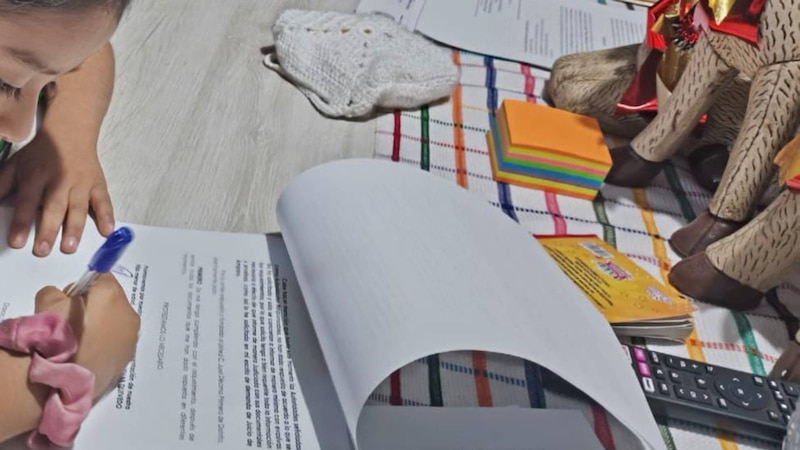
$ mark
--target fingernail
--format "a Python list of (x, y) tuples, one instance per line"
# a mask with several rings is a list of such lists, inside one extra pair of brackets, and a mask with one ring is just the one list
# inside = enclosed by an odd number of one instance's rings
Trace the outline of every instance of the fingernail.
[(64, 243), (67, 250), (71, 251), (75, 249), (77, 245), (77, 240), (73, 237), (69, 237), (65, 239)]
[(11, 243), (13, 247), (19, 248), (25, 245), (25, 238), (22, 234), (18, 234), (11, 238)]
[(42, 255), (48, 255), (50, 252), (51, 248), (49, 243), (45, 241), (42, 241), (38, 246), (38, 253)]

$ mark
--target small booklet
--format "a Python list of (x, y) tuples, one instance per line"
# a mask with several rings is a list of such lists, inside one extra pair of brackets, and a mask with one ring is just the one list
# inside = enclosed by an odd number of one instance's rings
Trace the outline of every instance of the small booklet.
[(544, 248), (561, 268), (580, 288), (591, 302), (604, 316), (618, 335), (680, 340), (690, 335), (694, 327), (691, 314), (695, 309), (693, 305), (670, 286), (664, 285), (628, 258), (596, 236), (592, 235), (573, 236), (536, 236)]
[[(136, 356), (113, 391), (95, 406), (77, 439), (74, 449), (304, 449), (399, 448), (380, 432), (414, 437), (422, 448), (464, 448), (442, 442), (447, 435), (428, 436), (437, 428), (413, 419), (432, 415), (365, 405), (375, 388), (398, 368), (432, 354), (464, 350), (479, 350), (516, 356), (540, 364), (585, 393), (628, 428), (642, 448), (665, 449), (663, 440), (633, 371), (609, 325), (528, 232), (479, 197), (447, 181), (413, 168), (378, 160), (347, 160), (327, 164), (302, 174), (284, 190), (276, 210), (283, 235), (233, 234), (130, 225), (136, 237), (114, 271), (142, 320)], [(0, 318), (32, 314), (34, 294), (45, 285), (65, 286), (79, 277), (102, 239), (88, 226), (78, 254), (33, 258), (28, 249), (0, 251), (0, 269), (6, 278), (0, 300)], [(497, 413), (505, 429), (498, 441), (544, 427), (550, 435), (559, 427), (524, 426), (508, 430), (508, 409)], [(456, 440), (463, 443), (474, 432), (477, 443), (492, 435), (490, 428), (464, 424)], [(511, 445), (503, 448), (542, 448), (549, 440), (543, 435), (525, 446)], [(11, 210), (0, 208), (0, 224), (10, 223)], [(580, 436), (581, 422), (561, 428)], [(464, 415), (454, 414), (448, 424), (455, 427)], [(587, 442), (570, 448), (596, 448)], [(482, 424), (494, 415), (484, 410)], [(527, 414), (528, 422), (543, 414)]]

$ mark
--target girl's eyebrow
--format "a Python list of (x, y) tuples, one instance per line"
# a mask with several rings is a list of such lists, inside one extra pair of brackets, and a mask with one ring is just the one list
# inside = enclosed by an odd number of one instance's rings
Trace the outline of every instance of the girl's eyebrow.
[(60, 74), (61, 72), (50, 67), (41, 61), (33, 54), (27, 51), (14, 49), (9, 49), (12, 57), (18, 61), (43, 74), (55, 76)]

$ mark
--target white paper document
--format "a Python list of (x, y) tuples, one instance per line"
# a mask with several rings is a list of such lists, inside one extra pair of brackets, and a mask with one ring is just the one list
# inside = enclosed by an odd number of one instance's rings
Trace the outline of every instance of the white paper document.
[(426, 0), (361, 0), (356, 8), (356, 12), (361, 13), (380, 13), (392, 18), (399, 23), (408, 29), (413, 31), (416, 27), (419, 16), (425, 4)]
[[(114, 272), (143, 321), (135, 360), (126, 370), (118, 386), (94, 408), (76, 442), (76, 449), (112, 448), (117, 449), (225, 448), (236, 449), (254, 448), (311, 449), (319, 447), (306, 403), (289, 356), (287, 333), (289, 304), (302, 306), (302, 298), (281, 239), (259, 235), (209, 233), (133, 226), (135, 238)], [(13, 282), (3, 283), (3, 297), (0, 301), (0, 312), (5, 318), (32, 313), (34, 292), (46, 284), (61, 286), (77, 280), (93, 252), (103, 241), (89, 229), (76, 256), (55, 255), (44, 259), (33, 258), (28, 251), (3, 251), (0, 255), (0, 266)], [(296, 326), (303, 326), (301, 316)]]
[[(356, 442), (359, 435), (367, 442), (385, 442), (386, 422), (398, 414), (361, 415), (369, 394), (395, 370), (429, 354), (461, 350), (480, 350), (522, 357), (544, 366), (590, 396), (640, 438), (643, 448), (665, 448), (638, 382), (608, 323), (525, 230), (478, 197), (444, 180), (412, 168), (376, 160), (350, 160), (328, 164), (301, 175), (284, 191), (277, 208), (283, 237), (176, 230), (132, 225), (136, 237), (115, 272), (143, 322), (136, 355), (117, 387), (95, 407), (76, 441), (75, 450), (113, 449), (375, 449)], [(78, 278), (101, 239), (88, 228), (79, 253), (73, 256), (32, 257), (29, 250), (0, 250), (0, 269), (7, 278), (0, 302), (0, 316), (9, 317), (32, 313), (34, 292), (46, 284), (63, 286)], [(436, 448), (456, 448), (470, 436), (508, 428), (510, 410), (505, 409), (491, 420), (467, 427), (448, 445), (435, 435)], [(503, 431), (509, 442), (518, 442), (531, 430)], [(455, 426), (459, 416), (456, 412), (441, 423)], [(8, 223), (9, 210), (0, 208), (0, 223)]]
[(446, 45), (478, 53), (526, 63), (549, 70), (557, 58), (563, 55), (617, 47), (642, 42), (645, 35), (647, 18), (646, 9), (640, 8), (633, 10), (602, 5), (590, 0), (557, 1), (552, 0), (362, 0), (357, 12), (381, 12), (414, 25), (414, 30)]

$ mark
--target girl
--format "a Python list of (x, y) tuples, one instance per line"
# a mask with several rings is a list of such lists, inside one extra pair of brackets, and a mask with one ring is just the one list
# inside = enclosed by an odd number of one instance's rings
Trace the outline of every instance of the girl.
[(109, 40), (129, 0), (0, 0), (0, 135), (0, 139), (11, 142), (24, 141), (32, 133), (41, 93), (47, 105), (39, 131), (30, 143), (4, 163), (0, 173), (0, 199), (16, 190), (16, 205), (8, 239), (10, 247), (21, 248), (26, 244), (29, 231), (40, 207), (43, 213), (36, 229), (33, 252), (38, 256), (47, 256), (53, 248), (58, 231), (63, 226), (61, 250), (70, 254), (77, 249), (88, 211), (92, 209), (99, 232), (107, 236), (114, 228), (113, 211), (96, 149), (101, 124), (108, 107), (113, 87), (114, 59)]
[[(16, 192), (16, 203), (8, 239), (9, 245), (18, 249), (26, 244), (29, 230), (41, 208), (42, 214), (35, 231), (34, 254), (45, 257), (52, 251), (58, 230), (63, 227), (61, 251), (69, 253), (76, 251), (89, 210), (93, 211), (96, 224), (101, 234), (108, 235), (114, 228), (113, 213), (104, 177), (97, 158), (96, 147), (100, 126), (108, 106), (113, 84), (114, 62), (109, 40), (129, 0), (0, 0), (0, 139), (15, 143), (24, 142), (35, 128), (35, 117), (42, 98), (47, 108), (37, 133), (30, 143), (6, 160), (0, 170), (0, 198)], [(59, 335), (63, 341), (68, 334), (77, 344), (77, 350), (69, 361), (83, 373), (92, 373), (84, 399), (91, 400), (108, 390), (133, 356), (140, 320), (130, 306), (123, 291), (112, 276), (104, 276), (85, 297), (67, 298), (62, 292), (50, 287), (41, 290), (35, 300), (35, 323), (57, 320), (70, 332)], [(28, 370), (45, 356), (41, 351), (26, 352), (11, 348), (15, 338), (36, 336), (13, 319), (0, 324), (0, 363), (0, 442), (26, 431), (40, 428), (49, 412), (63, 432), (71, 432), (62, 417), (50, 410), (42, 411), (54, 391), (42, 384), (30, 381), (34, 374)]]

